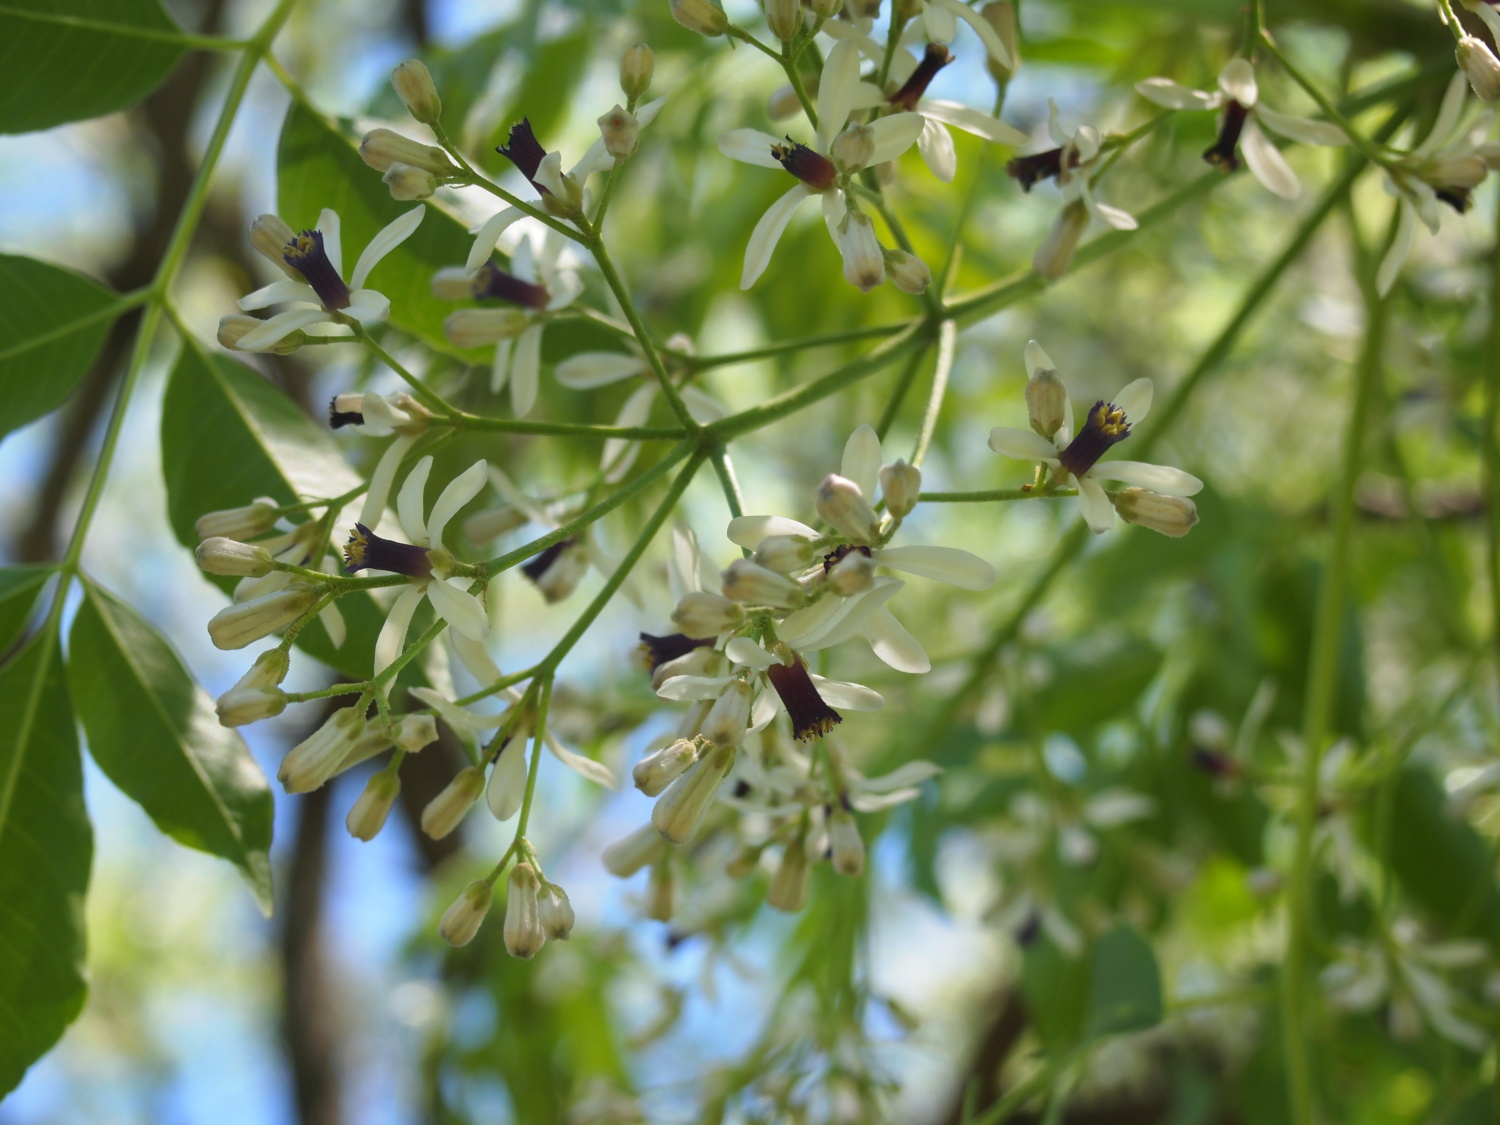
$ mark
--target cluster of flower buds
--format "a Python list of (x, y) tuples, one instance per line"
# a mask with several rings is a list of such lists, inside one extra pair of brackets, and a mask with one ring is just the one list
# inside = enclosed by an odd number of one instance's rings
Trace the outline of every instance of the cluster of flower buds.
[[(360, 155), (366, 164), (383, 174), (383, 180), (395, 200), (410, 201), (427, 199), (442, 185), (468, 182), (468, 174), (456, 164), (444, 148), (413, 140), (387, 128), (379, 128), (367, 133), (360, 146)], [(415, 121), (438, 129), (442, 110), (442, 103), (430, 73), (421, 60), (411, 59), (400, 64), (393, 72), (391, 84)]]
[[(529, 843), (523, 839), (517, 845), (523, 858), (511, 869), (508, 877), (503, 933), (504, 946), (510, 955), (530, 960), (548, 940), (568, 940), (575, 922), (574, 911), (565, 890), (546, 879)], [(439, 928), (440, 935), (451, 945), (462, 947), (474, 939), (493, 903), (493, 886), (499, 872), (488, 878), (471, 881), (443, 915)]]

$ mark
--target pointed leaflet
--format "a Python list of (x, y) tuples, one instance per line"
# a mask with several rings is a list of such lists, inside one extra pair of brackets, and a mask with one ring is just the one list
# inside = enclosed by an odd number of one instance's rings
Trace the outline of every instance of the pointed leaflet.
[(171, 40), (180, 32), (157, 0), (7, 0), (0, 12), (0, 72), (7, 76), (0, 88), (0, 132), (17, 134), (119, 111), (139, 101), (170, 73), (184, 48)]
[(150, 815), (158, 828), (182, 844), (225, 858), (238, 867), (267, 915), (272, 906), (269, 857), (273, 804), (269, 786), (238, 732), (219, 726), (211, 697), (195, 683), (170, 644), (132, 608), (85, 579), (83, 599), (72, 627), (68, 657), (69, 682), (91, 755), (110, 779)]
[(1090, 1036), (1141, 1030), (1158, 1024), (1164, 1014), (1160, 973), (1152, 948), (1133, 927), (1120, 922), (1095, 942), (1091, 957), (1090, 981), (1084, 1033)]
[[(115, 316), (116, 298), (108, 291), (78, 273), (24, 257), (0, 254), (0, 437), (52, 411), (68, 397), (93, 361)], [(6, 17), (0, 16), (0, 29)]]
[(92, 849), (92, 832), (83, 799), (81, 761), (55, 632), (41, 633), (0, 672), (0, 828), (0, 1030), (0, 1098), (17, 1086), (29, 1065), (49, 1049), (82, 1008), (86, 992), (84, 973), (84, 907)]
[(0, 568), (0, 656), (8, 651), (11, 644), (21, 635), (42, 587), (54, 571), (51, 566), (20, 566)]

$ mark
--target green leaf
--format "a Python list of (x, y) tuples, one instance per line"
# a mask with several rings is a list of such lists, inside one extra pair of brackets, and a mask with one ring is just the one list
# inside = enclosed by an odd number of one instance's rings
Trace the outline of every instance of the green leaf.
[(84, 907), (92, 850), (92, 832), (83, 798), (81, 760), (55, 632), (40, 633), (0, 673), (0, 829), (0, 1036), (0, 1098), (18, 1085), (27, 1068), (53, 1045), (82, 1008), (86, 993)]
[(1163, 1012), (1160, 972), (1152, 948), (1133, 927), (1121, 922), (1095, 942), (1091, 957), (1090, 982), (1085, 1031), (1090, 1036), (1142, 1030), (1160, 1022)]
[[(281, 217), (295, 229), (314, 227), (323, 208), (330, 208), (339, 215), (341, 243), (346, 264), (353, 261), (379, 230), (418, 204), (393, 201), (379, 174), (363, 163), (354, 142), (321, 117), (294, 101), (283, 124), (278, 151), (278, 207)], [(414, 234), (382, 260), (370, 275), (368, 285), (391, 299), (391, 324), (443, 352), (458, 355), (443, 335), (442, 322), (456, 307), (452, 302), (438, 300), (431, 291), (431, 277), (440, 267), (463, 265), (473, 241), (461, 224), (434, 206), (428, 206), (426, 215)]]
[(31, 613), (37, 597), (42, 587), (54, 571), (51, 566), (19, 566), (0, 568), (0, 653), (4, 653), (21, 634)]
[(219, 726), (211, 697), (195, 682), (170, 644), (129, 606), (88, 580), (72, 627), (68, 657), (70, 687), (91, 755), (114, 784), (141, 806), (163, 832), (184, 845), (227, 859), (238, 867), (266, 915), (272, 910), (270, 860), (273, 802), (269, 786), (239, 732)]
[(169, 74), (183, 52), (179, 30), (156, 0), (5, 0), (0, 6), (0, 71), (7, 79), (0, 87), (0, 133), (22, 133), (126, 109), (143, 98)]
[(1471, 934), (1486, 941), (1493, 949), (1500, 950), (1500, 896), (1493, 879), (1489, 843), (1465, 821), (1450, 815), (1442, 786), (1427, 768), (1408, 764), (1398, 776), (1391, 819), (1389, 861), (1405, 892), (1447, 926), (1464, 923), (1463, 937)]
[(1054, 653), (1057, 662), (1049, 684), (1037, 692), (1035, 700), (1035, 721), (1040, 729), (1079, 732), (1115, 717), (1135, 702), (1156, 676), (1163, 658), (1163, 652), (1146, 642), (1130, 639), (1110, 641)]
[(0, 254), (0, 437), (54, 410), (67, 398), (91, 365), (118, 310), (116, 296), (78, 273), (25, 257)]

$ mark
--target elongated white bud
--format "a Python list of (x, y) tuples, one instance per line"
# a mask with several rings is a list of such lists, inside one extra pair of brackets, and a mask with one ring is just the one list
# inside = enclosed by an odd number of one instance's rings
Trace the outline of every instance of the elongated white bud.
[(799, 836), (785, 848), (781, 861), (769, 887), (766, 898), (767, 904), (775, 909), (789, 913), (799, 911), (805, 906), (810, 870), (804, 842)]
[(238, 649), (273, 633), (279, 632), (303, 616), (316, 602), (317, 596), (312, 588), (299, 583), (224, 609), (210, 619), (207, 626), (212, 641), (219, 649)]
[(289, 669), (289, 655), (281, 649), (271, 649), (259, 655), (249, 669), (235, 684), (231, 690), (276, 687), (283, 681)]
[(444, 320), (444, 333), (449, 341), (459, 348), (481, 347), (517, 337), (528, 325), (528, 315), (520, 309), (476, 309), (458, 310)]
[(345, 758), (365, 731), (366, 722), (360, 706), (349, 706), (334, 712), (319, 729), (292, 749), (283, 760), (278, 771), (278, 777), (287, 793), (309, 792), (320, 787), (343, 766)]
[(682, 598), (672, 613), (672, 620), (685, 635), (694, 638), (712, 637), (743, 624), (745, 610), (727, 597), (706, 592), (690, 592)]
[(654, 71), (654, 53), (646, 43), (635, 43), (626, 49), (621, 58), (620, 69), (620, 83), (622, 91), (630, 98), (640, 99), (650, 87)]
[(873, 130), (866, 124), (855, 124), (848, 127), (835, 138), (830, 148), (830, 155), (839, 171), (847, 173), (857, 172), (867, 166), (873, 158), (875, 147)]
[(725, 745), (713, 748), (689, 770), (672, 783), (657, 801), (652, 811), (652, 823), (664, 839), (673, 844), (680, 845), (688, 842), (697, 834), (720, 787), (733, 765), (737, 752), (735, 745)]
[(250, 240), (253, 247), (288, 276), (299, 281), (304, 280), (302, 274), (291, 266), (286, 260), (286, 251), (297, 235), (286, 222), (276, 215), (262, 214), (250, 226)]
[(222, 576), (259, 577), (268, 573), (273, 569), (273, 557), (264, 547), (240, 542), (229, 538), (216, 536), (203, 540), (195, 550), (196, 560), (201, 569), (208, 573)]
[(1025, 397), (1028, 409), (1029, 422), (1033, 431), (1050, 440), (1058, 431), (1065, 421), (1067, 400), (1065, 386), (1056, 371), (1046, 368), (1038, 368), (1033, 371), (1025, 389)]
[(471, 766), (461, 771), (443, 790), (426, 805), (421, 816), (421, 827), (424, 833), (433, 839), (442, 839), (453, 832), (485, 790), (485, 775), (479, 767)]
[(882, 493), (888, 510), (893, 516), (904, 517), (914, 509), (920, 497), (921, 481), (921, 471), (899, 458), (895, 463), (882, 467), (879, 476)]
[(829, 570), (827, 576), (830, 589), (840, 596), (848, 597), (866, 591), (872, 586), (876, 564), (871, 556), (859, 551), (850, 551)]
[(736, 560), (722, 572), (723, 594), (734, 601), (748, 604), (792, 608), (803, 602), (803, 590), (798, 583), (749, 559), (742, 558)]
[(437, 740), (436, 718), (432, 715), (418, 714), (410, 714), (402, 717), (396, 724), (395, 744), (408, 753), (416, 753)]
[(775, 37), (785, 43), (793, 40), (802, 29), (803, 21), (801, 0), (764, 0), (765, 15), (768, 28)]
[(438, 184), (437, 178), (429, 171), (399, 162), (395, 162), (387, 169), (382, 178), (393, 199), (400, 201), (418, 201), (427, 199), (434, 193)]
[(555, 884), (548, 884), (539, 891), (539, 920), (546, 938), (553, 940), (568, 940), (575, 923), (575, 912), (565, 891)]
[(833, 867), (840, 875), (857, 876), (863, 871), (865, 859), (865, 846), (853, 816), (847, 809), (840, 808), (834, 811), (829, 820), (829, 837)]
[(992, 78), (998, 83), (1006, 83), (1020, 65), (1019, 40), (1015, 7), (1009, 0), (1000, 0), (985, 5), (980, 11), (981, 17), (985, 19), (995, 31), (1011, 60), (1011, 65), (1007, 67), (1000, 64), (990, 52), (986, 51), (986, 66)]
[(1114, 498), (1116, 510), (1125, 522), (1139, 524), (1170, 537), (1184, 537), (1198, 522), (1196, 507), (1192, 499), (1163, 495), (1137, 487), (1123, 488)]
[(538, 881), (534, 868), (528, 863), (518, 863), (509, 875), (504, 930), (504, 940), (507, 951), (513, 956), (530, 960), (547, 940), (539, 918)]
[(856, 483), (836, 474), (829, 474), (814, 492), (815, 507), (820, 517), (855, 544), (870, 544), (878, 538), (879, 518)]
[[(217, 340), (222, 347), (231, 350), (240, 350), (238, 346), (240, 340), (249, 332), (262, 326), (264, 322), (258, 318), (242, 314), (233, 314), (221, 317), (217, 331)], [(273, 345), (263, 350), (272, 354), (285, 355), (293, 353), (306, 344), (307, 336), (305, 332), (299, 329), (284, 336)]]
[(377, 171), (385, 172), (398, 163), (425, 170), (442, 180), (458, 174), (458, 168), (441, 148), (416, 141), (388, 129), (378, 128), (365, 135), (358, 152), (366, 164)]
[(882, 284), (885, 279), (884, 255), (870, 219), (862, 213), (849, 212), (840, 223), (836, 240), (842, 257), (844, 278), (864, 292), (868, 292)]
[(430, 125), (435, 124), (441, 116), (441, 101), (428, 68), (418, 59), (409, 59), (397, 66), (392, 75), (392, 85), (413, 118), (422, 123)]
[(684, 739), (679, 739), (642, 759), (634, 768), (632, 776), (636, 788), (649, 797), (656, 797), (697, 761), (699, 749), (694, 742)]
[(400, 791), (401, 786), (399, 777), (395, 771), (388, 768), (373, 774), (346, 816), (346, 827), (351, 836), (365, 842), (372, 840), (381, 830)]
[(675, 20), (687, 29), (708, 37), (716, 37), (726, 33), (728, 26), (728, 18), (722, 8), (711, 0), (670, 0), (670, 9)]
[(736, 680), (727, 686), (712, 707), (703, 723), (702, 735), (717, 747), (737, 746), (743, 739), (748, 729), (752, 695), (750, 685), (742, 680)]
[(225, 727), (238, 727), (280, 714), (285, 708), (287, 701), (286, 694), (277, 687), (253, 687), (249, 688), (233, 688), (221, 695), (216, 702), (216, 710), (220, 724)]
[(930, 269), (922, 259), (901, 249), (885, 249), (883, 252), (886, 274), (890, 281), (901, 291), (910, 294), (919, 295), (925, 292), (932, 282), (932, 275)]
[(601, 857), (604, 867), (612, 874), (620, 878), (628, 878), (646, 866), (655, 862), (666, 854), (666, 844), (652, 823), (647, 823), (603, 850)]
[(258, 502), (244, 507), (209, 512), (198, 519), (195, 524), (195, 530), (201, 539), (216, 537), (244, 540), (255, 537), (271, 529), (278, 517), (278, 509), (272, 504)]
[(490, 909), (493, 898), (493, 889), (488, 880), (475, 880), (468, 885), (459, 897), (443, 915), (439, 928), (440, 935), (449, 945), (460, 946), (468, 944), (474, 937)]
[(1482, 40), (1465, 34), (1459, 41), (1456, 50), (1457, 61), (1467, 77), (1475, 94), (1484, 101), (1500, 101), (1500, 61)]
[(1088, 211), (1081, 201), (1073, 201), (1063, 208), (1046, 238), (1033, 256), (1033, 268), (1045, 278), (1054, 279), (1062, 275), (1068, 267), (1089, 221)]
[(763, 567), (781, 574), (790, 574), (807, 568), (813, 560), (814, 553), (809, 540), (802, 536), (786, 535), (776, 535), (762, 539), (757, 545), (753, 560)]

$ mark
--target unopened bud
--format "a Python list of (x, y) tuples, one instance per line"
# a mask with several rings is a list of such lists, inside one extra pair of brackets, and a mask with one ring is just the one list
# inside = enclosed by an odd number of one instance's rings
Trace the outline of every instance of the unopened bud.
[(829, 841), (833, 868), (840, 874), (847, 876), (858, 876), (863, 870), (865, 859), (865, 847), (852, 813), (841, 807), (832, 813), (829, 822)]
[[(239, 341), (252, 330), (262, 327), (265, 322), (255, 317), (243, 314), (234, 314), (221, 317), (217, 332), (217, 339), (220, 345), (229, 350), (239, 350)], [(261, 349), (272, 354), (287, 355), (296, 351), (307, 343), (307, 334), (299, 329), (284, 336), (269, 348)]]
[(992, 78), (998, 83), (1005, 84), (1020, 66), (1019, 41), (1015, 6), (1008, 0), (986, 4), (978, 13), (995, 31), (1011, 61), (1010, 67), (1002, 66), (990, 52), (986, 51), (986, 66)]
[(540, 950), (546, 939), (539, 916), (538, 881), (535, 871), (529, 863), (518, 863), (509, 875), (506, 908), (503, 933), (506, 949), (512, 956), (528, 960)]
[(1089, 221), (1088, 211), (1082, 202), (1075, 200), (1064, 207), (1043, 243), (1033, 255), (1033, 268), (1045, 278), (1054, 279), (1062, 275), (1068, 267)]
[(280, 714), (285, 708), (287, 701), (286, 693), (275, 687), (252, 687), (248, 688), (233, 688), (221, 695), (215, 703), (220, 724), (225, 727), (238, 727)]
[(646, 902), (646, 916), (654, 921), (669, 922), (674, 914), (674, 879), (669, 861), (664, 858), (654, 864), (651, 871)]
[[(837, 15), (844, 6), (844, 0), (810, 0), (809, 5), (815, 17), (825, 20), (830, 19)], [(872, 18), (878, 14), (879, 0), (866, 0), (864, 7), (874, 9), (870, 12), (861, 14), (869, 14)]]
[(751, 704), (751, 687), (742, 680), (735, 680), (727, 686), (713, 705), (703, 723), (701, 734), (713, 744), (721, 747), (738, 745), (743, 739), (748, 729)]
[(273, 558), (268, 550), (258, 545), (248, 544), (224, 537), (212, 537), (201, 541), (195, 552), (196, 560), (201, 569), (208, 573), (223, 576), (248, 577), (259, 577), (268, 573), (273, 569)]
[(302, 274), (287, 263), (285, 256), (287, 249), (297, 236), (287, 223), (276, 215), (263, 214), (252, 223), (250, 229), (250, 240), (253, 247), (288, 276), (299, 281), (303, 280)]
[(785, 43), (793, 40), (802, 29), (803, 21), (801, 0), (764, 0), (765, 17), (768, 28), (775, 37)]
[(622, 91), (630, 98), (639, 99), (649, 90), (654, 71), (654, 55), (650, 47), (643, 43), (635, 43), (626, 49), (622, 56), (620, 66), (620, 83)]
[(1475, 94), (1484, 101), (1500, 101), (1500, 62), (1484, 41), (1472, 36), (1465, 35), (1459, 40), (1456, 50), (1457, 62), (1466, 75)]
[(685, 635), (692, 638), (713, 637), (742, 623), (744, 619), (744, 609), (727, 597), (707, 592), (695, 591), (687, 594), (680, 600), (672, 614), (672, 620)]
[(394, 741), (396, 746), (408, 753), (417, 753), (437, 740), (436, 718), (432, 715), (420, 714), (403, 715), (396, 725)]
[(920, 497), (921, 474), (918, 468), (899, 459), (893, 464), (884, 466), (880, 471), (879, 477), (882, 493), (888, 510), (894, 517), (904, 517), (914, 509)]
[(488, 880), (475, 880), (468, 885), (460, 896), (443, 915), (439, 928), (440, 936), (452, 946), (465, 946), (473, 939), (491, 907), (493, 896), (492, 886)]
[(597, 119), (606, 150), (617, 159), (624, 159), (633, 154), (637, 146), (639, 134), (639, 124), (634, 115), (626, 111), (623, 107), (616, 105), (608, 112)]
[(274, 687), (279, 685), (284, 679), (289, 669), (289, 658), (286, 652), (278, 648), (265, 651), (258, 656), (249, 669), (235, 684), (232, 690)]
[(271, 529), (278, 517), (278, 508), (272, 504), (259, 502), (243, 507), (209, 512), (196, 521), (195, 530), (200, 538), (223, 537), (239, 540), (249, 539)]
[(1028, 367), (1031, 373), (1025, 391), (1030, 426), (1038, 435), (1051, 440), (1066, 421), (1067, 397), (1066, 388), (1047, 356), (1033, 340), (1027, 347)]
[(672, 783), (658, 799), (652, 811), (652, 823), (663, 839), (675, 845), (686, 844), (697, 834), (725, 778), (734, 764), (737, 752), (735, 745), (720, 745), (710, 751), (685, 773)]
[(830, 153), (835, 164), (841, 172), (849, 173), (856, 172), (869, 165), (875, 153), (874, 133), (870, 126), (863, 124), (856, 124), (848, 127), (836, 137), (832, 143)]
[(694, 742), (684, 739), (679, 739), (643, 758), (634, 768), (632, 776), (635, 785), (646, 797), (656, 797), (664, 791), (666, 787), (696, 762), (699, 748)]
[(273, 633), (282, 631), (309, 611), (318, 599), (311, 586), (292, 585), (222, 610), (210, 620), (207, 627), (214, 645), (221, 649), (238, 649)]
[(1114, 499), (1117, 512), (1125, 522), (1139, 524), (1170, 537), (1184, 537), (1198, 521), (1196, 506), (1191, 499), (1159, 494), (1139, 487), (1128, 487), (1115, 494)]
[(805, 537), (793, 535), (777, 535), (764, 538), (756, 546), (754, 561), (763, 567), (781, 574), (788, 574), (804, 569), (811, 563), (813, 556), (810, 541)]
[(372, 840), (381, 830), (400, 791), (400, 779), (396, 772), (388, 768), (373, 774), (346, 817), (346, 827), (351, 836), (365, 842)]
[(787, 577), (749, 559), (741, 558), (734, 562), (722, 572), (723, 593), (726, 597), (740, 603), (788, 608), (796, 606), (804, 599), (801, 585)]
[(628, 878), (644, 867), (655, 862), (666, 854), (666, 843), (653, 825), (648, 823), (611, 845), (605, 848), (601, 855), (602, 864), (610, 873), (620, 878)]
[(443, 790), (426, 805), (421, 816), (421, 827), (424, 833), (433, 839), (441, 839), (451, 834), (477, 801), (485, 789), (485, 779), (483, 771), (479, 767), (471, 766), (461, 771)]
[(548, 884), (539, 891), (539, 920), (546, 938), (553, 940), (568, 940), (575, 923), (575, 912), (565, 891), (555, 884)]
[(399, 163), (426, 170), (439, 179), (455, 176), (459, 171), (443, 149), (408, 138), (390, 129), (377, 128), (365, 135), (358, 152), (365, 163), (376, 171), (385, 172), (394, 164)]
[(862, 213), (849, 212), (838, 226), (837, 243), (842, 257), (844, 278), (863, 292), (869, 292), (883, 283), (885, 279), (884, 255), (870, 219)]
[(437, 178), (429, 171), (399, 162), (394, 162), (387, 170), (382, 178), (385, 185), (389, 188), (392, 198), (398, 201), (418, 201), (428, 199), (437, 188)]
[(901, 291), (909, 294), (918, 295), (924, 293), (931, 283), (932, 275), (929, 267), (917, 256), (900, 249), (885, 249), (883, 253), (886, 273), (890, 281)]
[(670, 0), (671, 13), (678, 23), (688, 29), (708, 37), (716, 37), (726, 33), (728, 26), (728, 18), (722, 8), (711, 0)]
[(799, 836), (786, 846), (781, 861), (769, 887), (766, 898), (767, 905), (788, 913), (799, 911), (805, 906), (810, 871), (804, 841)]
[(470, 348), (490, 345), (518, 336), (528, 325), (527, 313), (519, 309), (475, 309), (459, 309), (444, 320), (444, 331), (449, 342), (460, 348)]
[(284, 758), (278, 771), (278, 777), (286, 792), (294, 794), (311, 791), (320, 787), (343, 767), (350, 751), (365, 733), (366, 723), (361, 706), (352, 705), (336, 711), (314, 732), (291, 750)]
[(845, 597), (852, 596), (870, 589), (873, 583), (875, 563), (872, 557), (860, 551), (850, 551), (829, 570), (827, 575), (829, 587), (835, 594)]
[(815, 506), (820, 517), (848, 539), (857, 544), (869, 544), (878, 537), (879, 519), (856, 483), (836, 474), (829, 474), (814, 492)]
[(441, 102), (429, 70), (420, 60), (410, 58), (394, 69), (392, 76), (392, 85), (413, 118), (419, 122), (430, 125), (436, 124), (441, 115)]

